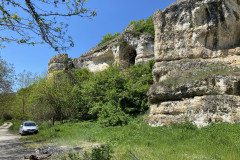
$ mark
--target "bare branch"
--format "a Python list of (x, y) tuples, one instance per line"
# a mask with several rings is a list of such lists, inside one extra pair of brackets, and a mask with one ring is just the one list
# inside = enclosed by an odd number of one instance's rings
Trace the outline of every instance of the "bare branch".
[(91, 11), (84, 7), (86, 0), (74, 0), (70, 1), (60, 0), (23, 0), (0, 0), (0, 31), (6, 30), (11, 31), (12, 36), (8, 33), (5, 37), (5, 32), (1, 33), (0, 34), (1, 43), (12, 41), (29, 44), (35, 44), (39, 43), (31, 40), (40, 36), (43, 41), (48, 44), (57, 51), (62, 51), (74, 46), (74, 44), (70, 37), (71, 36), (66, 35), (67, 31), (67, 24), (60, 22), (58, 17), (67, 17), (76, 16), (90, 18), (96, 16), (96, 11)]

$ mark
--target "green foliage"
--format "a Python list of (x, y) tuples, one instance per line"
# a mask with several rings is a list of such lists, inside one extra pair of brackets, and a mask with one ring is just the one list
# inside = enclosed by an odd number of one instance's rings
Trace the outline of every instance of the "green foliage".
[(44, 88), (40, 88), (40, 92), (42, 92), (41, 98), (44, 98), (46, 103), (50, 106), (52, 110), (52, 115), (57, 119), (55, 120), (59, 120), (63, 121), (66, 117), (70, 117), (74, 116), (75, 111), (75, 107), (73, 102), (72, 100), (73, 98), (72, 91), (75, 83), (74, 76), (71, 72), (66, 72), (62, 71), (64, 72), (59, 72), (55, 74), (50, 78), (46, 80)]
[(11, 132), (12, 130), (14, 133), (18, 133), (20, 125), (22, 124), (22, 121), (20, 120), (12, 120), (10, 121), (14, 124), (9, 128)]
[(101, 110), (98, 114), (98, 122), (104, 126), (114, 126), (126, 124), (129, 120), (129, 115), (123, 112), (121, 108), (120, 107), (110, 103), (107, 103), (102, 106), (100, 106), (98, 107), (102, 109)]
[(12, 90), (13, 80), (14, 76), (13, 73), (14, 71), (12, 65), (7, 63), (7, 62), (0, 57), (0, 93), (11, 92)]
[(73, 153), (71, 152), (67, 154), (67, 155), (60, 158), (62, 160), (111, 160), (113, 156), (112, 157), (113, 151), (110, 145), (104, 144), (102, 145), (101, 145), (97, 147), (92, 148), (91, 152), (85, 151), (83, 155), (80, 153), (75, 153), (75, 152)]
[[(129, 26), (133, 25), (134, 26), (133, 31), (132, 33), (137, 36), (141, 35), (142, 34), (151, 34), (153, 36), (155, 35), (153, 19), (152, 20), (152, 16), (151, 16), (145, 20), (144, 19), (137, 21), (134, 20), (130, 22), (131, 23), (127, 26)], [(115, 38), (121, 34), (118, 32), (113, 35), (110, 33), (106, 34), (101, 41), (97, 46), (100, 46), (109, 41)]]
[(60, 71), (47, 78), (40, 78), (33, 84), (25, 88), (20, 89), (15, 97), (14, 103), (10, 106), (16, 110), (10, 113), (12, 117), (23, 120), (29, 119), (37, 121), (44, 120), (48, 120), (53, 116), (57, 121), (72, 120), (70, 119), (86, 120), (97, 120), (102, 126), (114, 126), (127, 124), (130, 118), (145, 112), (149, 108), (148, 100), (146, 93), (149, 87), (152, 83), (152, 67), (154, 62), (152, 61), (145, 65), (135, 65), (122, 71), (119, 66), (113, 65), (103, 71), (94, 74), (85, 69), (77, 71)]
[(190, 122), (184, 122), (186, 123), (175, 124), (177, 123), (172, 123), (170, 126), (171, 128), (176, 129), (191, 130), (197, 130), (198, 129), (197, 126)]
[(13, 118), (12, 112), (14, 111), (14, 107), (13, 109), (12, 105), (14, 101), (15, 95), (14, 93), (10, 93), (6, 92), (4, 93), (0, 93), (0, 120), (9, 120)]
[(155, 33), (154, 29), (154, 25), (153, 20), (151, 15), (150, 17), (145, 20), (144, 19), (137, 21), (134, 20), (133, 22), (132, 20), (128, 26), (134, 25), (133, 32), (133, 34), (138, 35), (145, 34), (147, 33), (152, 35), (153, 37)]
[(113, 152), (111, 147), (109, 146), (111, 145), (109, 145), (103, 144), (105, 145), (101, 145), (98, 147), (93, 148), (91, 152), (90, 153), (86, 152), (84, 153), (83, 160), (108, 160), (112, 159), (113, 156), (112, 155)]
[[(47, 0), (43, 0), (29, 1), (31, 0), (21, 1), (15, 0), (7, 1), (3, 0), (5, 1), (1, 1), (0, 6), (1, 15), (0, 22), (1, 22), (0, 29), (3, 33), (1, 33), (0, 38), (0, 47), (3, 47), (2, 43), (7, 42), (16, 42), (19, 44), (26, 44), (30, 45), (41, 44), (44, 42), (51, 46), (56, 51), (65, 50), (69, 48), (74, 46), (74, 42), (72, 41), (71, 37), (66, 34), (68, 30), (68, 24), (60, 21), (56, 16), (61, 17), (69, 17), (74, 16), (87, 17), (91, 19), (97, 14), (96, 11), (92, 11), (91, 12), (89, 8), (85, 8), (86, 0), (80, 0), (64, 1), (66, 0), (59, 1), (55, 0), (54, 3), (51, 3)], [(7, 37), (3, 36), (5, 31), (8, 31)], [(42, 41), (38, 41), (36, 37), (42, 38)], [(46, 7), (48, 8), (46, 11)]]
[[(64, 158), (64, 160), (70, 159), (70, 160), (79, 160), (80, 159), (80, 156), (79, 153), (68, 153), (67, 157), (66, 158)], [(63, 159), (63, 158), (62, 159)]]
[(121, 34), (118, 32), (113, 35), (110, 33), (109, 33), (103, 37), (103, 38), (99, 44), (97, 45), (100, 46), (105, 43), (115, 38)]
[(152, 61), (145, 65), (136, 65), (129, 68), (123, 71), (122, 72), (118, 66), (111, 66), (107, 69), (102, 72), (97, 73), (83, 86), (83, 90), (85, 97), (88, 97), (87, 102), (86, 102), (90, 112), (92, 118), (98, 118), (101, 124), (107, 125), (119, 125), (126, 124), (129, 116), (135, 116), (140, 113), (144, 113), (148, 108), (148, 100), (146, 94), (149, 87), (152, 83), (152, 75), (151, 71), (154, 62)]

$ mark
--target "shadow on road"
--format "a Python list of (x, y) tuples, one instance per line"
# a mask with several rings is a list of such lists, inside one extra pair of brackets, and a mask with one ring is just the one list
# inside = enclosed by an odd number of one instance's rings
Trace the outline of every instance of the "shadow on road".
[(0, 160), (19, 160), (23, 158), (24, 156), (25, 155), (30, 154), (34, 151), (33, 150), (25, 149), (22, 147), (21, 146), (22, 143), (19, 140), (19, 136), (13, 134), (8, 131), (9, 127), (13, 124), (11, 123), (5, 123), (1, 126), (0, 127)]

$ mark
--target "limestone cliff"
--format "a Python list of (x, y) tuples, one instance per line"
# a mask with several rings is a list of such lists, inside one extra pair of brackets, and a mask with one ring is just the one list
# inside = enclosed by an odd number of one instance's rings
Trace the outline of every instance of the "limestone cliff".
[[(145, 63), (154, 58), (154, 37), (148, 34), (143, 34), (139, 36), (135, 36), (132, 32), (132, 27), (130, 26), (124, 30), (123, 34), (122, 34), (115, 38), (107, 42), (100, 46), (93, 47), (87, 52), (83, 54), (78, 58), (72, 59), (68, 58), (66, 54), (62, 54), (54, 56), (48, 63), (48, 72), (50, 73), (55, 70), (60, 70), (72, 68), (73, 69), (81, 69), (85, 68), (92, 72), (102, 71), (108, 67), (112, 63), (117, 64), (124, 68), (125, 68), (131, 65), (141, 63)], [(67, 57), (64, 59), (61, 57)]]
[(121, 35), (102, 45), (92, 48), (86, 53), (82, 54), (79, 58), (72, 59), (68, 58), (67, 54), (61, 54), (54, 57), (49, 61), (49, 74), (56, 70), (81, 69), (85, 68), (92, 72), (102, 71), (112, 63), (119, 64), (123, 69), (134, 64), (145, 63), (154, 58), (156, 62), (153, 68), (154, 85), (149, 89), (148, 94), (150, 104), (150, 113), (148, 119), (148, 123), (152, 126), (158, 126), (189, 121), (194, 123), (199, 127), (208, 125), (213, 122), (229, 122), (231, 123), (240, 122), (240, 0), (179, 0), (162, 11), (158, 9), (153, 16), (155, 32), (155, 37), (148, 35), (135, 36), (132, 32), (132, 27), (127, 28)]
[(156, 62), (153, 71), (154, 80), (155, 84), (150, 88), (148, 94), (151, 104), (150, 109), (150, 113), (148, 121), (150, 125), (155, 126), (167, 125), (171, 123), (178, 123), (188, 121), (192, 122), (199, 126), (205, 126), (212, 122), (228, 122), (232, 123), (240, 121), (240, 55), (240, 26), (240, 0), (178, 0), (163, 11), (159, 10), (155, 12), (154, 17), (155, 39), (154, 54)]
[(154, 49), (156, 61), (162, 61), (164, 60), (169, 61), (187, 58), (208, 58), (225, 57), (229, 55), (233, 55), (240, 54), (239, 42), (240, 42), (240, 0), (180, 0), (171, 5), (162, 12), (161, 10), (156, 11), (153, 17), (155, 26), (155, 49)]

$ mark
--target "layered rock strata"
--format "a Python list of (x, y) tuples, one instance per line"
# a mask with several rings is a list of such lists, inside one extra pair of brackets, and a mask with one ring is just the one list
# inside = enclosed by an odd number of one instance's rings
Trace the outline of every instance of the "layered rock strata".
[(156, 62), (153, 69), (153, 75), (155, 84), (149, 89), (148, 94), (149, 100), (151, 104), (148, 122), (151, 126), (158, 126), (189, 121), (194, 123), (199, 127), (208, 125), (213, 122), (228, 122), (232, 123), (239, 122), (240, 114), (240, 51), (240, 0), (178, 0), (163, 11), (157, 10), (154, 15), (155, 39), (154, 53)]
[(187, 58), (208, 58), (225, 57), (229, 55), (240, 55), (240, 49), (240, 4), (239, 0), (178, 0), (163, 11), (160, 10), (156, 11), (153, 17), (155, 30), (155, 47), (154, 52), (156, 61), (162, 61), (164, 60), (169, 61)]
[[(75, 69), (81, 69), (85, 68), (92, 72), (96, 72), (101, 71), (109, 67), (111, 63), (120, 65), (123, 68), (129, 67), (131, 65), (142, 63), (146, 63), (154, 58), (154, 37), (148, 34), (143, 34), (139, 36), (135, 36), (132, 32), (132, 26), (131, 26), (124, 30), (123, 34), (122, 34), (115, 38), (107, 42), (100, 46), (93, 47), (87, 52), (83, 54), (78, 58), (72, 59), (68, 59), (68, 62), (62, 62), (61, 60), (57, 60), (60, 56), (58, 55), (52, 58), (56, 61), (50, 60), (47, 67), (49, 67), (48, 72), (50, 73), (54, 70), (58, 70), (60, 65), (63, 68), (69, 68), (69, 64)], [(57, 64), (56, 66), (56, 62), (60, 62)]]

